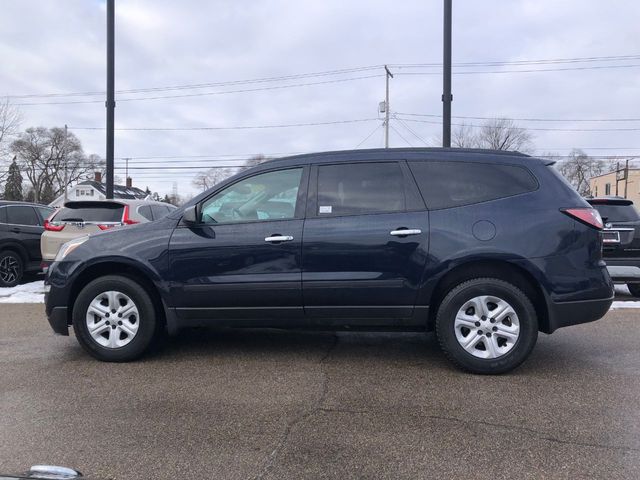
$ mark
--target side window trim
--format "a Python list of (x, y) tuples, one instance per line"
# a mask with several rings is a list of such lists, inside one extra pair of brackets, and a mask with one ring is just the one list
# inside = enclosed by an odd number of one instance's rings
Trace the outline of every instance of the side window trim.
[[(344, 162), (333, 162), (313, 164), (311, 173), (309, 198), (308, 202), (306, 218), (333, 218), (370, 215), (379, 215), (401, 213), (409, 211), (426, 210), (426, 207), (409, 209), (408, 189), (410, 184), (405, 167), (408, 171), (408, 166), (406, 166), (406, 160), (402, 159), (371, 159), (371, 160)], [(403, 178), (403, 194), (405, 201), (405, 208), (397, 211), (357, 213), (326, 215), (320, 215), (318, 211), (318, 194), (319, 172), (320, 167), (334, 165), (372, 164), (373, 163), (396, 163), (401, 170)], [(421, 195), (417, 203), (424, 205)]]
[[(262, 174), (271, 173), (295, 169), (302, 169), (299, 187), (296, 202), (296, 208), (294, 213), (294, 217), (286, 220), (298, 220), (306, 218), (304, 214), (306, 207), (307, 191), (309, 180), (309, 175), (310, 165), (306, 164), (299, 164), (290, 166), (261, 170), (249, 175), (236, 178), (234, 182), (226, 184), (220, 188), (214, 191), (196, 205), (196, 212), (199, 217), (202, 212), (202, 206), (213, 197), (236, 184)], [(255, 220), (249, 220), (236, 222), (204, 223), (197, 224), (201, 227), (208, 227), (222, 225), (236, 225), (266, 222), (282, 221), (286, 219), (259, 219)]]

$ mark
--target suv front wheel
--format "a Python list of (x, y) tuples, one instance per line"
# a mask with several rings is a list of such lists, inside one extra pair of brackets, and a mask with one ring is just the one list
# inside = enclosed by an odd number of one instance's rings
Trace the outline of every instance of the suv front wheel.
[(529, 298), (517, 287), (507, 282), (492, 278), (477, 278), (460, 284), (449, 291), (439, 306), (436, 319), (436, 332), (441, 347), (449, 359), (462, 369), (479, 374), (498, 374), (507, 372), (519, 366), (528, 356), (536, 343), (538, 332), (538, 324), (535, 310)]
[(73, 325), (75, 334), (80, 344), (90, 354), (101, 361), (120, 362), (134, 360), (143, 354), (151, 344), (157, 325), (156, 315), (151, 298), (145, 289), (130, 278), (119, 276), (105, 276), (90, 282), (79, 294), (73, 307)]

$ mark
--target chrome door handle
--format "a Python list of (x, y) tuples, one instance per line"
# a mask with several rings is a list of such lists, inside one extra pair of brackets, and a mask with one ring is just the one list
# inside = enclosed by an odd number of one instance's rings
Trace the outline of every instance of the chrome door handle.
[(423, 232), (419, 229), (400, 229), (396, 230), (392, 230), (389, 235), (396, 236), (401, 236), (418, 235), (422, 233)]
[(275, 236), (270, 236), (265, 238), (266, 243), (267, 242), (280, 242), (291, 241), (294, 239), (293, 236), (285, 235), (273, 235)]

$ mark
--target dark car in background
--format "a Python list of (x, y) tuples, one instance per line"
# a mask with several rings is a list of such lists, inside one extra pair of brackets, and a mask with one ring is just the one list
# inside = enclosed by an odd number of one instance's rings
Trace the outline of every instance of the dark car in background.
[(640, 214), (631, 200), (617, 197), (604, 197), (602, 198), (591, 198), (587, 200), (591, 205), (599, 211), (605, 226), (603, 231), (604, 257), (610, 274), (615, 283), (626, 284), (631, 294), (636, 297), (640, 297)]
[(381, 149), (311, 154), (267, 161), (222, 182), (161, 220), (79, 238), (63, 245), (47, 274), (46, 314), (54, 331), (65, 336), (72, 324), (78, 341), (92, 356), (105, 361), (128, 361), (143, 355), (159, 330), (174, 333), (184, 327), (218, 325), (224, 326), (364, 330), (435, 331), (443, 351), (459, 367), (477, 373), (502, 373), (521, 365), (534, 347), (539, 331), (550, 333), (561, 327), (597, 320), (607, 312), (613, 299), (613, 285), (602, 259), (601, 216), (561, 178), (550, 162), (514, 152), (456, 149)]
[(25, 272), (35, 272), (41, 269), (40, 237), (44, 230), (44, 224), (47, 217), (53, 212), (52, 208), (42, 205), (25, 202), (0, 201), (0, 287), (13, 287), (21, 281)]

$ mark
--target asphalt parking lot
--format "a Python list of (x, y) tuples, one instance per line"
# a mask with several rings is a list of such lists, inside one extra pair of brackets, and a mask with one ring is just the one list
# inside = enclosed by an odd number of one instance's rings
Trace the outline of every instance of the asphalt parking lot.
[(541, 336), (530, 360), (513, 373), (492, 378), (459, 373), (443, 358), (433, 335), (405, 334), (310, 333), (248, 330), (186, 331), (143, 360), (129, 364), (104, 364), (87, 357), (72, 337), (54, 337), (46, 323), (42, 305), (0, 304), (0, 472), (21, 472), (33, 464), (48, 463), (76, 467), (92, 478), (190, 478), (230, 479), (291, 478), (640, 478), (640, 309), (613, 310), (603, 320)]

